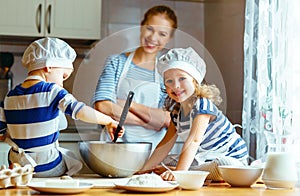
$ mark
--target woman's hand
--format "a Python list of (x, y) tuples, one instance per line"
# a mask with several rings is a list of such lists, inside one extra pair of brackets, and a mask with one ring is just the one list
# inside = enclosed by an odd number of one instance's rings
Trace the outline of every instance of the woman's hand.
[[(149, 107), (145, 105), (134, 102), (132, 102), (129, 111), (130, 114), (133, 115), (140, 120), (140, 124), (137, 125), (142, 126), (145, 128), (154, 130), (159, 131), (164, 127), (168, 127), (171, 119), (170, 118), (170, 113), (165, 111), (162, 110), (164, 109), (159, 108), (155, 108)], [(117, 101), (117, 105), (122, 108), (123, 108), (125, 104), (125, 100), (119, 99)]]

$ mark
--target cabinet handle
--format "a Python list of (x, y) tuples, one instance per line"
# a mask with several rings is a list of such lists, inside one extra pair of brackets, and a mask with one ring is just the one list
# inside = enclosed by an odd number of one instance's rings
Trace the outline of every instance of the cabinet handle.
[(51, 32), (51, 11), (52, 7), (50, 4), (47, 9), (46, 18), (47, 33), (50, 34)]
[(41, 20), (42, 8), (42, 4), (39, 4), (36, 12), (36, 25), (38, 33), (41, 33)]

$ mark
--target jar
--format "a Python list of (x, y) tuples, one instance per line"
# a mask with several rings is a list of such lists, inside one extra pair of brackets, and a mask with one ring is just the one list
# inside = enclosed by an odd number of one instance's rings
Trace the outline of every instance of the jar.
[(294, 135), (285, 135), (277, 134), (267, 131), (269, 132), (265, 132), (268, 147), (266, 163), (262, 176), (262, 179), (266, 186), (271, 189), (277, 189), (294, 188), (298, 180), (297, 171), (296, 161), (295, 144), (296, 141)]

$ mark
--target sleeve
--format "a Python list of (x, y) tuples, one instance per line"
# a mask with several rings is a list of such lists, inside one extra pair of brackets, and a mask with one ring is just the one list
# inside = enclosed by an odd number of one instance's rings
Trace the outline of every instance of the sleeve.
[(196, 105), (196, 109), (197, 111), (194, 110), (195, 114), (208, 114), (212, 115), (217, 116), (218, 112), (218, 110), (216, 106), (214, 105), (212, 101), (206, 98), (200, 98), (199, 100), (198, 98)]
[(0, 137), (4, 135), (6, 132), (7, 127), (6, 120), (4, 112), (4, 103), (2, 100), (0, 103)]
[(122, 55), (110, 55), (106, 60), (105, 64), (104, 69), (99, 77), (95, 92), (91, 102), (92, 105), (94, 105), (96, 101), (105, 100), (109, 100), (113, 102), (116, 102), (117, 96), (116, 94), (118, 82), (121, 74), (120, 73), (120, 68), (121, 66), (123, 70), (124, 64), (125, 62), (122, 61), (120, 57)]
[(59, 107), (64, 113), (69, 115), (70, 116), (74, 119), (76, 119), (76, 116), (78, 112), (81, 108), (85, 106), (86, 105), (82, 102), (77, 101), (71, 94), (67, 94), (60, 102)]
[(57, 91), (57, 93), (52, 93), (57, 95), (55, 99), (60, 101), (58, 103), (58, 108), (64, 113), (70, 116), (74, 119), (76, 119), (76, 116), (78, 112), (85, 104), (82, 102), (77, 101), (77, 99), (65, 89), (56, 85), (53, 86), (53, 91)]

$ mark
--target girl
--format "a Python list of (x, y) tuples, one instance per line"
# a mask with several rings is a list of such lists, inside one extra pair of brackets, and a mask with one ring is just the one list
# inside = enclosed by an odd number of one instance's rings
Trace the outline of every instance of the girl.
[[(172, 148), (178, 136), (184, 141), (183, 147), (178, 159), (173, 159), (176, 163), (175, 170), (187, 170), (192, 169), (205, 170), (210, 172), (209, 178), (213, 180), (220, 180), (220, 176), (217, 169), (217, 165), (231, 164), (240, 165), (247, 164), (247, 160), (248, 154), (245, 142), (236, 132), (234, 127), (221, 111), (216, 107), (221, 101), (219, 90), (213, 85), (208, 85), (202, 84), (206, 71), (206, 67), (205, 63), (202, 59), (191, 47), (185, 49), (179, 48), (171, 49), (159, 59), (158, 66), (158, 71), (164, 78), (164, 82), (168, 96), (165, 102), (165, 108), (171, 112), (171, 123), (165, 136), (158, 145), (140, 173), (151, 170), (164, 159)], [(170, 172), (166, 171), (160, 175), (164, 180), (171, 180), (174, 178)]]
[(126, 131), (123, 137), (118, 141), (131, 142), (151, 142), (153, 149), (165, 134), (165, 127), (168, 127), (170, 120), (169, 113), (162, 109), (165, 94), (161, 91), (163, 84), (162, 79), (157, 71), (156, 60), (158, 54), (170, 40), (173, 36), (174, 32), (177, 27), (177, 17), (172, 9), (163, 5), (158, 5), (147, 10), (141, 23), (140, 32), (140, 45), (135, 51), (116, 55), (112, 55), (108, 57), (103, 71), (99, 79), (93, 99), (94, 107), (98, 110), (108, 115), (117, 120), (119, 120), (123, 105), (129, 91), (134, 91), (134, 99), (132, 103), (128, 114), (125, 121), (125, 125)]

